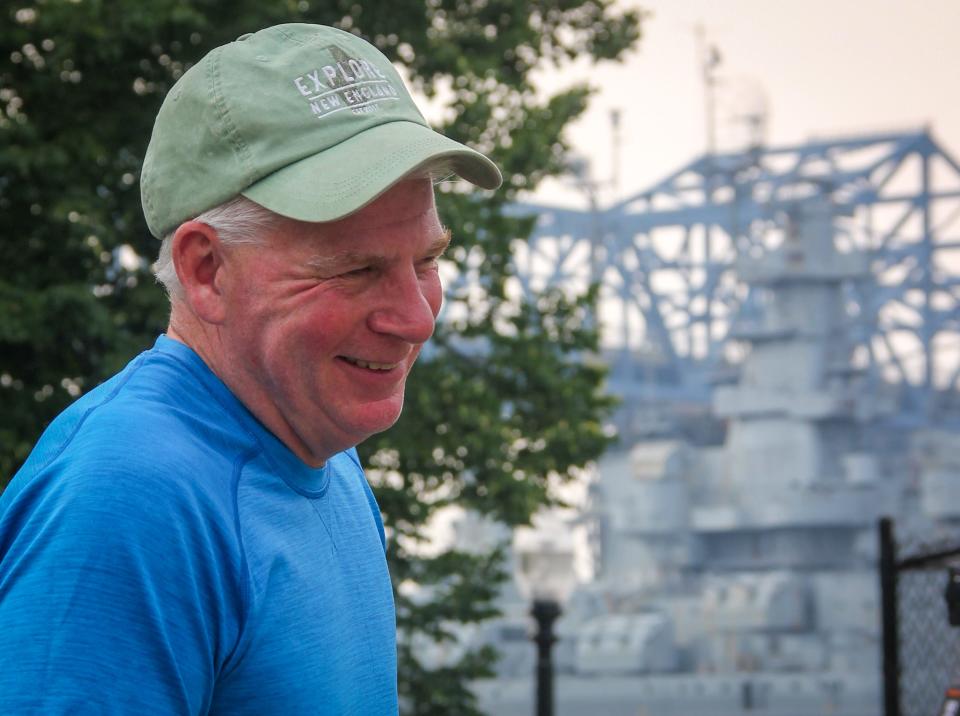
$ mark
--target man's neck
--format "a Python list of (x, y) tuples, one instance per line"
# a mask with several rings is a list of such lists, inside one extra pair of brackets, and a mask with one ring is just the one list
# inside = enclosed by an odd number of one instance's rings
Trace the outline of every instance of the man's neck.
[(235, 376), (227, 361), (220, 360), (224, 352), (219, 342), (215, 326), (198, 325), (198, 321), (192, 316), (185, 317), (183, 307), (179, 312), (175, 303), (166, 332), (167, 337), (186, 345), (197, 354), (206, 365), (227, 387), (234, 395), (260, 422), (268, 430), (302, 461), (313, 468), (322, 467), (331, 455), (318, 455), (309, 449), (307, 442), (300, 437), (292, 427), (264, 396), (250, 395), (243, 389), (244, 381)]

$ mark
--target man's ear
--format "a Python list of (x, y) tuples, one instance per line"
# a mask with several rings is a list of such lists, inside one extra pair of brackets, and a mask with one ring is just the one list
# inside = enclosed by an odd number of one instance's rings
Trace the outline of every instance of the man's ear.
[(185, 300), (196, 316), (207, 323), (222, 324), (226, 314), (226, 303), (223, 293), (225, 268), (223, 250), (215, 229), (201, 222), (187, 221), (180, 226), (173, 237), (172, 258), (177, 275), (182, 286)]

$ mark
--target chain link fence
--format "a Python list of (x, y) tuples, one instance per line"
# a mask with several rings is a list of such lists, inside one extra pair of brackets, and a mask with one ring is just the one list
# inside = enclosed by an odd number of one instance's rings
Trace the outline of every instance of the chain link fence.
[(941, 713), (948, 687), (960, 683), (960, 552), (960, 541), (928, 543), (909, 538), (897, 544), (894, 536), (892, 519), (880, 519), (880, 575), (883, 618), (884, 698), (884, 716), (936, 716)]

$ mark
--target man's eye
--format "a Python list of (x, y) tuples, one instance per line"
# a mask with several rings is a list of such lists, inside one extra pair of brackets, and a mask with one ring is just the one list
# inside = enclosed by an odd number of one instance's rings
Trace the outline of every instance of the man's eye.
[(364, 266), (344, 272), (341, 276), (348, 277), (361, 277), (370, 273), (374, 269), (370, 266)]

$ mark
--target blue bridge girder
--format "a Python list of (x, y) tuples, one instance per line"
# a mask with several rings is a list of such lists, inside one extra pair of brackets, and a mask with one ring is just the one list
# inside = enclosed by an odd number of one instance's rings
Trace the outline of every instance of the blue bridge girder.
[(846, 333), (840, 353), (851, 356), (851, 366), (875, 386), (896, 386), (913, 394), (909, 404), (924, 407), (917, 420), (928, 421), (935, 396), (955, 393), (960, 370), (960, 166), (925, 130), (812, 140), (806, 143), (699, 157), (650, 188), (608, 206), (581, 210), (530, 203), (511, 206), (512, 213), (539, 217), (530, 241), (519, 246), (514, 257), (520, 289), (531, 294), (553, 285), (579, 292), (592, 282), (601, 284), (599, 320), (611, 370), (611, 388), (626, 396), (641, 396), (653, 401), (708, 400), (713, 385), (734, 376), (742, 347), (737, 338), (763, 314), (764, 289), (745, 283), (737, 274), (738, 259), (761, 256), (785, 241), (796, 207), (813, 198), (827, 198), (834, 210), (835, 243), (840, 251), (855, 251), (867, 257), (871, 271), (865, 276), (847, 278), (844, 285)]

